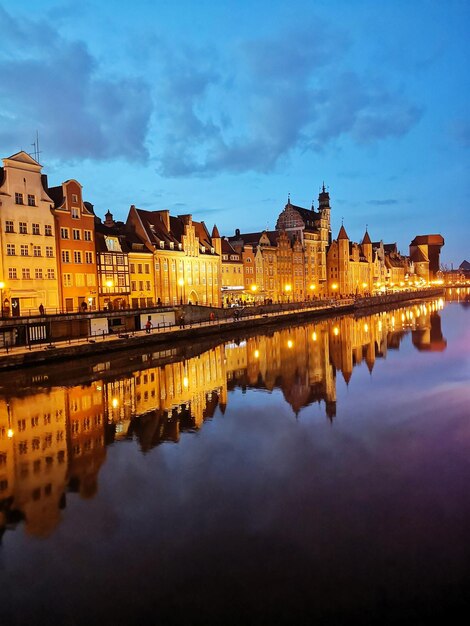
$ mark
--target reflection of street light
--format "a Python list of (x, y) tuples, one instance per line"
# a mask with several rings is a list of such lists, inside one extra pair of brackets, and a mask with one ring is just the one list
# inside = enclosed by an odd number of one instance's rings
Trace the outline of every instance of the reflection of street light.
[(259, 358), (259, 350), (256, 349), (254, 352), (254, 358), (257, 359)]
[(315, 343), (317, 340), (317, 335), (316, 331), (313, 331), (312, 335), (312, 339)]
[(287, 346), (290, 350), (293, 346), (293, 341), (289, 339), (287, 342)]
[(1, 316), (3, 319), (3, 290), (5, 287), (5, 283), (2, 281), (0, 281), (0, 291), (1, 309)]
[(112, 401), (112, 406), (113, 408), (117, 408), (119, 406), (119, 402), (118, 398), (113, 398)]
[(339, 329), (336, 325), (333, 329), (333, 334), (336, 336), (338, 336), (340, 331), (339, 330)]

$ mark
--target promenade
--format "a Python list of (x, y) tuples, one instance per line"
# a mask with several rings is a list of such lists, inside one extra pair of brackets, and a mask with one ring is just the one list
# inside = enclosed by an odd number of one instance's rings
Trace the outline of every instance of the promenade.
[[(146, 329), (115, 333), (104, 333), (60, 340), (52, 342), (48, 340), (27, 345), (0, 347), (0, 370), (39, 365), (49, 362), (70, 359), (131, 348), (145, 348), (152, 345), (165, 344), (171, 345), (176, 342), (192, 340), (215, 335), (228, 336), (234, 332), (281, 323), (289, 319), (294, 322), (321, 317), (336, 316), (354, 312), (362, 313), (372, 308), (388, 307), (426, 298), (439, 297), (443, 294), (443, 289), (429, 289), (413, 292), (404, 292), (355, 300), (351, 299), (328, 300), (305, 303), (291, 303), (287, 309), (280, 305), (269, 311), (264, 307), (248, 307), (240, 309), (218, 309), (214, 315), (214, 319), (187, 319), (184, 323), (164, 324), (154, 327), (147, 334)], [(196, 313), (198, 307), (194, 306), (190, 309)]]

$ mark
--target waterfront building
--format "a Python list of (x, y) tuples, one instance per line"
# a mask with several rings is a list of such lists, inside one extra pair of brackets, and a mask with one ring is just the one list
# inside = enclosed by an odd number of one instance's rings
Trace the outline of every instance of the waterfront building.
[(168, 210), (148, 211), (131, 206), (127, 221), (128, 227), (153, 251), (154, 259), (155, 285), (157, 302), (166, 305), (176, 305), (182, 302), (203, 305), (221, 306), (221, 239), (215, 227), (210, 235), (205, 223), (193, 221), (191, 214), (172, 217)]
[(128, 253), (129, 263), (130, 285), (130, 306), (133, 308), (141, 308), (153, 306), (156, 302), (156, 292), (155, 277), (153, 253), (143, 241), (137, 237), (134, 231), (126, 228), (126, 239), (129, 251)]
[(68, 180), (59, 186), (49, 188), (48, 193), (54, 202), (53, 214), (55, 218), (56, 232), (56, 249), (59, 271), (59, 283), (61, 299), (61, 308), (65, 311), (80, 311), (96, 309), (98, 299), (97, 282), (97, 270), (95, 246), (95, 216), (89, 204), (83, 202), (82, 193), (82, 185), (75, 180)]
[(372, 245), (368, 232), (365, 233), (362, 244), (358, 244), (350, 241), (343, 224), (338, 234), (337, 239), (332, 241), (327, 253), (328, 293), (334, 296), (344, 296), (371, 293), (374, 273), (374, 263)]
[(129, 258), (129, 249), (126, 237), (126, 231), (122, 222), (115, 223), (112, 213), (107, 211), (104, 222), (95, 217), (95, 231), (97, 266), (99, 309), (123, 309), (129, 307), (130, 289)]
[(426, 281), (435, 280), (440, 269), (440, 250), (444, 244), (444, 238), (438, 234), (424, 235), (416, 236), (410, 244), (410, 260), (414, 263), (416, 275)]
[[(245, 294), (244, 264), (242, 256), (231, 244), (225, 236), (221, 240), (221, 251), (222, 255), (221, 268), (221, 290), (222, 304), (229, 305), (234, 302), (241, 300)], [(256, 286), (252, 291), (249, 283), (247, 289), (254, 297), (256, 293)], [(253, 263), (250, 268), (253, 269)]]
[[(331, 241), (331, 211), (329, 193), (323, 184), (319, 197), (319, 207), (317, 212), (312, 202), (311, 210), (292, 204), (289, 196), (288, 201), (277, 220), (276, 229), (285, 230), (291, 239), (295, 237), (301, 244), (303, 252), (303, 272), (304, 280), (299, 299), (305, 299), (309, 296), (327, 293), (327, 276), (326, 257), (327, 249)], [(293, 278), (294, 284), (297, 277)]]
[(1, 293), (1, 303), (2, 315), (18, 315), (38, 314), (41, 306), (48, 312), (56, 312), (60, 305), (60, 296), (56, 250), (54, 217), (51, 210), (54, 203), (48, 193), (46, 177), (41, 174), (42, 166), (23, 150), (3, 160), (3, 166), (0, 170), (0, 281), (3, 286)]

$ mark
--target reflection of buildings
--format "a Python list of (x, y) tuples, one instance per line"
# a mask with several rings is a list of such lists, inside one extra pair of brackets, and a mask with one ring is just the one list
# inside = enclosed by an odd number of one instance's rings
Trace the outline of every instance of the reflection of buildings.
[(144, 453), (162, 442), (177, 442), (182, 432), (194, 432), (219, 409), (224, 414), (227, 404), (227, 391), (236, 388), (272, 391), (278, 389), (297, 416), (303, 408), (316, 403), (323, 404), (326, 416), (331, 420), (336, 416), (336, 372), (340, 372), (348, 385), (355, 367), (365, 365), (371, 373), (377, 359), (386, 357), (389, 350), (398, 349), (404, 336), (411, 332), (413, 344), (418, 350), (444, 350), (446, 343), (441, 331), (439, 312), (444, 302), (436, 301), (358, 318), (344, 317), (296, 327), (275, 330), (269, 335), (260, 335), (221, 345), (184, 361), (174, 362), (175, 356), (170, 349), (164, 358), (170, 362), (160, 365), (152, 364), (153, 354), (140, 355), (140, 369), (134, 364), (131, 373), (114, 375), (110, 364), (92, 369), (100, 378), (91, 384), (65, 388), (44, 389), (0, 399), (0, 531), (24, 518), (27, 532), (41, 536), (51, 531), (58, 522), (66, 491), (77, 492), (83, 497), (93, 497), (97, 490), (98, 474), (106, 455), (105, 446), (115, 441), (136, 437)]

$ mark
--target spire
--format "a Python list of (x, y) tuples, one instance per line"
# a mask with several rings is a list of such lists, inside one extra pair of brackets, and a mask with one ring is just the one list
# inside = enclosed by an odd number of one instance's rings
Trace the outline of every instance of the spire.
[(322, 189), (322, 193), (325, 193), (325, 185), (323, 180)]
[(343, 224), (342, 223), (338, 236), (337, 240), (344, 239), (349, 240), (349, 238), (346, 232)]
[(365, 234), (363, 238), (362, 245), (367, 244), (372, 244), (367, 228), (366, 226), (366, 229)]
[(291, 204), (290, 199), (290, 191), (288, 194), (288, 199), (287, 204), (289, 205)]
[(220, 235), (217, 226), (214, 224), (212, 231), (211, 238), (220, 238)]

